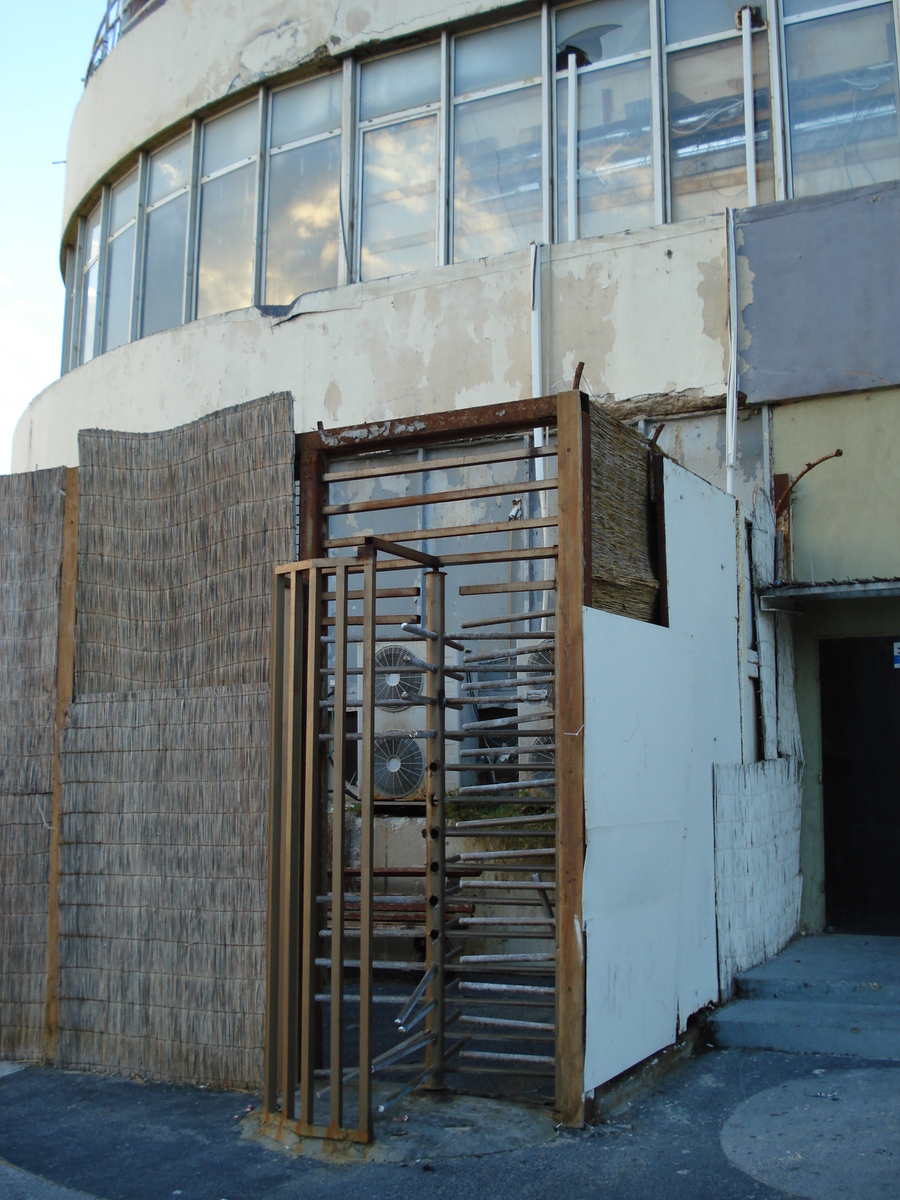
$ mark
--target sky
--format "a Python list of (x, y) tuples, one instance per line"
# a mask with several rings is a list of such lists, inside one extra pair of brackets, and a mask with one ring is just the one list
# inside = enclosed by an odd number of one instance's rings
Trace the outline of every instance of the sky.
[(105, 0), (0, 0), (0, 44), (5, 50), (0, 81), (0, 320), (0, 474), (9, 472), (13, 431), (18, 419), (31, 399), (59, 376), (64, 300), (59, 258), (66, 150), (70, 123), (83, 89), (83, 80), (95, 34), (105, 10)]

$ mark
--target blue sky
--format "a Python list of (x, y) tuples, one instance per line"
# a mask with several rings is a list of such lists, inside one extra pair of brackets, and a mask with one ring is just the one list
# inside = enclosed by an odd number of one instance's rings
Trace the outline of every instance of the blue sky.
[(59, 269), (59, 248), (65, 165), (54, 165), (55, 160), (65, 160), (69, 126), (83, 88), (82, 83), (95, 34), (105, 8), (105, 0), (44, 0), (40, 5), (26, 0), (0, 0), (0, 45), (5, 49), (0, 84), (0, 295), (0, 473), (8, 473), (14, 425), (30, 400), (59, 375), (64, 291)]

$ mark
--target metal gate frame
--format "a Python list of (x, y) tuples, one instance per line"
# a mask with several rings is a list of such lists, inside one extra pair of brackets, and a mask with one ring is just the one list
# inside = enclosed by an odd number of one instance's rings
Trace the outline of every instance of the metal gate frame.
[[(374, 677), (374, 653), (364, 651), (362, 720), (361, 813), (359, 1121), (352, 1129), (343, 1124), (341, 1041), (343, 903), (332, 907), (330, 1125), (314, 1126), (316, 885), (314, 862), (320, 758), (318, 725), (306, 699), (318, 695), (322, 580), (335, 574), (335, 662), (346, 661), (347, 598), (349, 577), (363, 575), (363, 644), (374, 648), (378, 549), (426, 566), (426, 626), (435, 636), (429, 640), (429, 731), (436, 743), (428, 765), (427, 860), (443, 882), (443, 579), (439, 559), (396, 543), (369, 538), (354, 559), (323, 558), (323, 475), (329, 454), (380, 451), (557, 425), (559, 533), (556, 634), (556, 862), (557, 866), (555, 1096), (562, 1122), (577, 1126), (583, 1119), (585, 945), (582, 926), (582, 880), (584, 860), (584, 714), (582, 605), (590, 602), (590, 480), (587, 399), (576, 391), (513, 404), (475, 408), (298, 436), (301, 561), (277, 569), (274, 582), (271, 654), (269, 865), (264, 1117), (301, 1135), (367, 1142), (372, 1140), (371, 1068)], [(439, 1078), (443, 1065), (443, 942), (440, 935), (427, 937), (428, 1018), (426, 1071), (407, 1088)], [(333, 879), (342, 877), (344, 859), (343, 824), (335, 807), (331, 853)], [(443, 927), (442, 885), (426, 906), (429, 934)], [(335, 697), (335, 722), (343, 719), (344, 704)], [(340, 776), (332, 790), (344, 795)], [(299, 1081), (300, 1104), (296, 1113), (295, 1088)]]

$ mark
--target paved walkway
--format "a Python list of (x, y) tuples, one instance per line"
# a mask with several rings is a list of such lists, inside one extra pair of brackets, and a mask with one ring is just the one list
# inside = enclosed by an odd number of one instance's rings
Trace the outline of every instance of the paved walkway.
[(847, 1058), (728, 1049), (705, 1052), (679, 1065), (645, 1097), (603, 1125), (582, 1131), (552, 1131), (543, 1112), (491, 1106), (488, 1119), (472, 1101), (417, 1102), (397, 1108), (383, 1142), (394, 1142), (397, 1161), (333, 1162), (267, 1146), (253, 1136), (256, 1098), (29, 1067), (0, 1077), (0, 1197), (11, 1200), (72, 1200), (83, 1195), (110, 1200), (288, 1200), (328, 1200), (409, 1196), (455, 1200), (582, 1200), (588, 1196), (626, 1200), (759, 1200), (788, 1194), (818, 1200), (895, 1200), (900, 1191), (900, 1067)]

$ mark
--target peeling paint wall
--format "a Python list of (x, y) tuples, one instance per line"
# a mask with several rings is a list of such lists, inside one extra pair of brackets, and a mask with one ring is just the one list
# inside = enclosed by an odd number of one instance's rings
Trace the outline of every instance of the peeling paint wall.
[(298, 0), (256, 0), (252, 5), (231, 0), (170, 0), (127, 33), (89, 81), (72, 122), (68, 148), (63, 225), (101, 177), (144, 142), (210, 104), (253, 86), (264, 78), (315, 65), (363, 46), (410, 36), (454, 22), (513, 6), (516, 0)]
[(795, 477), (807, 463), (840, 447), (844, 456), (819, 465), (798, 483), (791, 496), (791, 519), (794, 577), (800, 581), (822, 581), (900, 577), (900, 460), (896, 448), (899, 390), (892, 389), (854, 396), (835, 396), (776, 408), (773, 413), (774, 471)]
[[(251, 309), (205, 319), (123, 346), (71, 371), (36, 398), (20, 420), (14, 440), (13, 470), (77, 462), (77, 430), (96, 427), (133, 431), (163, 430), (262, 394), (290, 390), (295, 398), (295, 429), (308, 431), (321, 420), (326, 427), (522, 399), (531, 395), (530, 272), (528, 252), (517, 253), (314, 294), (302, 299), (307, 310), (284, 321)], [(724, 393), (726, 364), (724, 226), (717, 216), (679, 226), (553, 247), (544, 292), (545, 391), (570, 386), (577, 361), (584, 361), (591, 391), (621, 399), (669, 390), (713, 397)], [(721, 470), (717, 446), (698, 470)], [(721, 296), (720, 321), (713, 320), (714, 296)]]

